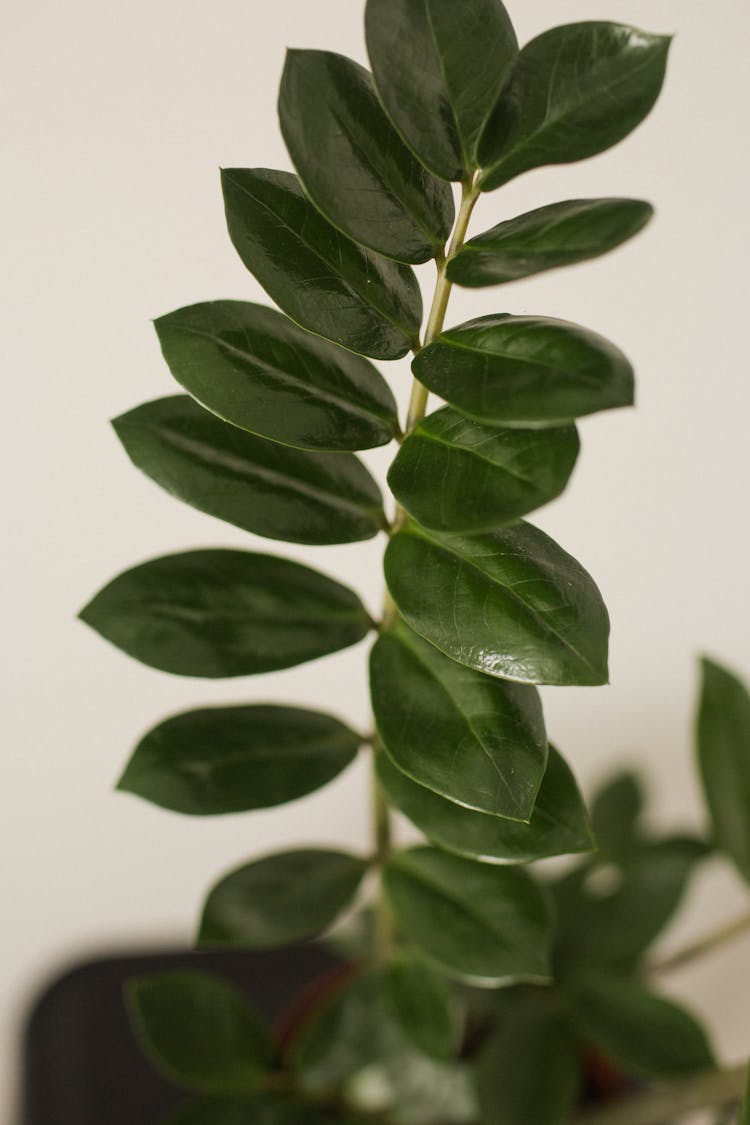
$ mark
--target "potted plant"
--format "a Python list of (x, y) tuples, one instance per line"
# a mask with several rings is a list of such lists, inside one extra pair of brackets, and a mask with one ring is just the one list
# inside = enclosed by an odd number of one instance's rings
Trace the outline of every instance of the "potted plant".
[[(172, 1125), (355, 1122), (551, 1125), (568, 1121), (657, 1123), (695, 1107), (738, 1103), (745, 1075), (717, 1069), (706, 1035), (691, 1015), (651, 989), (648, 950), (674, 911), (696, 864), (717, 847), (750, 879), (749, 697), (735, 675), (706, 661), (699, 725), (700, 761), (712, 826), (708, 836), (656, 836), (643, 827), (638, 779), (619, 775), (596, 796), (589, 817), (569, 765), (548, 739), (537, 688), (543, 684), (606, 684), (609, 617), (595, 582), (580, 564), (524, 517), (563, 492), (578, 455), (577, 418), (633, 403), (633, 371), (623, 352), (591, 328), (543, 316), (500, 313), (453, 325), (447, 317), (451, 288), (494, 286), (599, 256), (641, 231), (652, 209), (641, 200), (580, 198), (547, 204), (476, 234), (469, 225), (476, 200), (538, 166), (582, 160), (618, 143), (647, 116), (662, 86), (670, 39), (609, 21), (557, 26), (520, 48), (501, 0), (367, 0), (366, 27), (372, 74), (344, 56), (322, 51), (290, 51), (280, 86), (280, 125), (297, 174), (260, 168), (224, 170), (222, 184), (230, 237), (242, 260), (280, 310), (239, 301), (203, 302), (161, 317), (155, 324), (169, 370), (185, 392), (139, 406), (113, 423), (132, 462), (176, 498), (245, 530), (283, 542), (322, 545), (387, 537), (384, 605), (376, 613), (342, 582), (282, 555), (212, 548), (152, 559), (116, 577), (82, 610), (82, 619), (132, 657), (175, 675), (241, 677), (287, 668), (371, 638), (372, 731), (355, 731), (342, 718), (274, 701), (194, 710), (166, 719), (141, 738), (119, 786), (173, 811), (202, 816), (272, 807), (324, 786), (362, 752), (373, 758), (373, 844), (369, 855), (302, 847), (254, 859), (221, 878), (205, 899), (199, 944), (258, 950), (314, 939), (350, 913), (351, 968), (276, 1041), (245, 998), (219, 979), (183, 972), (131, 981), (126, 998), (137, 1036), (157, 1066), (193, 1094)], [(414, 383), (403, 424), (387, 381), (375, 364), (411, 354)], [(356, 453), (392, 442), (399, 445), (388, 472), (389, 502)], [(392, 829), (396, 810), (425, 836), (423, 845), (400, 846)], [(436, 272), (426, 316), (414, 267), (431, 262)], [(534, 861), (582, 854), (571, 869), (531, 873)], [(602, 1092), (623, 1095), (600, 1110), (590, 1106)], [(430, 392), (445, 404), (427, 413)]]

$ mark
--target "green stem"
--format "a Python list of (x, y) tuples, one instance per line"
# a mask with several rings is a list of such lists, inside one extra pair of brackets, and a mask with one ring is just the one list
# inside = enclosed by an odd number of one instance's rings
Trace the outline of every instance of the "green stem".
[(703, 1073), (652, 1091), (634, 1095), (612, 1105), (595, 1110), (577, 1119), (576, 1125), (662, 1125), (680, 1119), (682, 1115), (699, 1110), (727, 1105), (740, 1101), (744, 1093), (747, 1076), (747, 1063), (735, 1067)]
[(646, 967), (646, 975), (662, 975), (679, 969), (697, 959), (722, 947), (738, 937), (750, 932), (750, 913), (746, 913), (727, 923), (661, 960), (654, 962)]

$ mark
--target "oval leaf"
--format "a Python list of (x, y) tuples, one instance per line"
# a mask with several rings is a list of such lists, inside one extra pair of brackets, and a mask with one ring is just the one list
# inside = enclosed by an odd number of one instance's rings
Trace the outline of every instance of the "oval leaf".
[(591, 804), (591, 822), (600, 858), (625, 859), (645, 841), (640, 822), (644, 804), (644, 793), (641, 779), (633, 773), (621, 772), (608, 779), (596, 793)]
[(661, 90), (671, 38), (649, 34), (627, 25), (592, 20), (558, 27), (539, 35), (523, 48), (502, 94), (480, 139), (478, 156), (483, 170), (478, 184), (484, 192), (495, 189), (526, 170), (544, 165), (572, 162), (600, 153), (626, 137), (651, 110)]
[(203, 973), (181, 970), (130, 980), (125, 989), (128, 1012), (138, 1042), (154, 1066), (167, 1078), (199, 1093), (232, 1096), (252, 1093), (259, 1085), (270, 1064), (273, 1050), (267, 1029), (239, 990), (220, 979)]
[(517, 40), (507, 12), (500, 0), (472, 0), (471, 5), (459, 5), (453, 0), (368, 0), (366, 12), (367, 47), (378, 91), (387, 113), (403, 138), (429, 170), (448, 180), (462, 180), (476, 165), (476, 144), (517, 54)]
[(305, 450), (358, 450), (386, 444), (397, 431), (396, 403), (389, 388), (376, 368), (366, 360), (303, 330), (274, 309), (239, 301), (216, 301), (192, 305), (159, 318), (155, 323), (163, 353), (174, 378), (202, 405), (230, 423), (265, 438)]
[(417, 783), (458, 804), (499, 817), (527, 820), (531, 815), (547, 759), (547, 744), (539, 694), (531, 688), (484, 676), (453, 662), (399, 621), (393, 630), (382, 634), (372, 650), (370, 668), (372, 703), (379, 735), (396, 765)]
[(385, 869), (384, 885), (395, 916), (407, 939), (449, 974), (480, 987), (505, 986), (516, 981), (545, 982), (549, 979), (548, 949), (552, 922), (544, 895), (528, 874), (520, 868), (483, 865), (424, 846), (395, 854)]
[(367, 868), (367, 862), (354, 856), (331, 850), (307, 849), (274, 854), (246, 865), (228, 874), (212, 889), (205, 903), (198, 939), (200, 944), (258, 949), (277, 947), (314, 937), (330, 926), (354, 896)]
[(448, 1059), (453, 1057), (459, 1045), (460, 1024), (455, 993), (444, 977), (426, 963), (404, 954), (391, 960), (386, 970), (385, 987), (391, 1008), (402, 1031), (416, 1047), (427, 1055), (439, 1059)]
[(615, 248), (639, 232), (653, 215), (653, 209), (648, 203), (633, 199), (606, 198), (586, 200), (571, 200), (542, 207), (499, 224), (490, 230), (471, 239), (447, 265), (447, 276), (451, 281), (465, 287), (482, 287), (514, 281), (548, 270), (595, 258)]
[(476, 531), (490, 529), (517, 519), (552, 500), (564, 490), (577, 459), (580, 444), (575, 426), (539, 429), (499, 428), (480, 425), (447, 406), (427, 416), (405, 440), (388, 473), (388, 484), (399, 503), (423, 526), (440, 531)]
[(204, 409), (184, 394), (146, 403), (115, 420), (113, 425), (132, 462), (166, 491), (199, 510), (266, 538), (316, 545), (349, 542), (370, 538), (385, 527), (380, 490), (368, 471), (353, 453), (307, 452), (260, 438), (225, 422)]
[(608, 615), (599, 591), (588, 573), (550, 538), (532, 525), (520, 523), (496, 532), (467, 536), (430, 534), (412, 524), (394, 535), (385, 555), (386, 580), (393, 599), (409, 626), (453, 660), (487, 674), (525, 683), (594, 685), (607, 682)]
[(279, 557), (232, 550), (206, 549), (156, 558), (123, 573), (102, 589), (80, 613), (81, 619), (122, 650), (143, 663), (174, 674), (212, 678), (246, 675), (290, 667), (354, 644), (367, 634), (372, 623), (356, 594), (321, 573)]
[(697, 722), (697, 750), (703, 789), (710, 816), (712, 833), (718, 845), (732, 860), (745, 881), (750, 882), (750, 695), (742, 682), (729, 670), (705, 658), (702, 663), (702, 686)]
[(639, 1076), (659, 1078), (674, 1078), (712, 1068), (715, 1061), (704, 1030), (687, 1011), (630, 979), (623, 979), (601, 973), (586, 973), (574, 981), (575, 1018), (586, 1038), (629, 1073)]
[(321, 212), (337, 227), (359, 243), (398, 261), (417, 263), (429, 260), (442, 250), (453, 224), (454, 210), (451, 189), (427, 172), (403, 143), (383, 111), (368, 70), (344, 56), (327, 51), (295, 50), (288, 52), (279, 96), (279, 116), (284, 139), (304, 188)]
[(377, 760), (378, 779), (392, 803), (435, 844), (448, 851), (487, 863), (504, 864), (524, 863), (552, 856), (591, 851), (593, 843), (584, 804), (572, 773), (560, 754), (550, 745), (548, 762), (529, 825), (463, 808), (411, 780), (394, 765), (386, 754), (379, 754)]
[(131, 792), (172, 811), (195, 815), (215, 815), (276, 806), (317, 790), (338, 775), (354, 759), (362, 738), (336, 719), (318, 712), (289, 707), (258, 705), (208, 708), (175, 715), (149, 731), (139, 743), (118, 784), (120, 790)]
[(351, 350), (373, 358), (390, 360), (399, 358), (418, 342), (422, 311), (421, 293), (413, 271), (360, 246), (335, 229), (305, 196), (294, 174), (264, 169), (231, 169), (222, 171), (222, 184), (229, 235), (242, 261), (280, 308), (297, 324)]
[(601, 410), (633, 404), (633, 371), (625, 356), (611, 342), (581, 326), (550, 318), (500, 314), (477, 319), (445, 332), (416, 356), (411, 367), (420, 382), (464, 413), (488, 424), (543, 425), (558, 424)]

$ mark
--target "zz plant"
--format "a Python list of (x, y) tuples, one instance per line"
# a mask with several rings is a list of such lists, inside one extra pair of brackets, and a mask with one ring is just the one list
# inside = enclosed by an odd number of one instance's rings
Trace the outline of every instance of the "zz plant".
[[(195, 1095), (171, 1125), (314, 1125), (329, 1122), (548, 1124), (569, 1121), (604, 1054), (623, 1080), (692, 1078), (715, 1066), (705, 1034), (689, 1014), (654, 993), (642, 978), (645, 952), (673, 913), (690, 873), (712, 846), (693, 836), (656, 837), (641, 826), (639, 783), (622, 775), (601, 791), (588, 815), (569, 765), (548, 740), (537, 685), (598, 685), (607, 682), (608, 616), (598, 589), (582, 566), (524, 517), (563, 492), (579, 452), (576, 418), (633, 403), (633, 371), (622, 351), (589, 328), (542, 316), (504, 312), (445, 327), (451, 288), (496, 286), (601, 255), (638, 233), (651, 216), (649, 203), (621, 198), (567, 200), (541, 207), (467, 237), (475, 201), (535, 167), (581, 160), (617, 144), (650, 112), (662, 85), (670, 40), (615, 23), (587, 22), (552, 28), (520, 49), (501, 0), (367, 0), (366, 31), (372, 74), (350, 59), (324, 51), (293, 50), (286, 61), (279, 100), (281, 129), (297, 174), (260, 168), (224, 170), (222, 182), (230, 238), (245, 265), (281, 310), (230, 299), (197, 304), (161, 317), (155, 325), (170, 371), (185, 392), (142, 405), (114, 421), (116, 432), (134, 464), (168, 492), (203, 512), (270, 539), (319, 546), (385, 537), (385, 605), (374, 615), (347, 585), (284, 556), (214, 547), (152, 559), (116, 577), (82, 611), (83, 620), (132, 657), (169, 673), (206, 678), (247, 676), (295, 666), (370, 638), (370, 678), (375, 734), (358, 733), (337, 717), (279, 703), (203, 708), (169, 718), (144, 735), (125, 770), (119, 787), (176, 812), (203, 816), (273, 807), (318, 790), (364, 751), (372, 755), (374, 805), (372, 854), (303, 848), (255, 859), (224, 876), (206, 897), (199, 944), (264, 949), (320, 936), (348, 910), (361, 920), (355, 969), (282, 1052), (243, 998), (220, 980), (181, 972), (132, 982), (127, 997), (136, 1033), (158, 1067)], [(725, 723), (716, 698), (729, 691), (736, 730), (704, 733), (704, 765), (716, 824), (738, 793), (730, 778), (749, 775), (736, 749), (750, 733), (749, 697), (729, 673), (710, 665), (703, 726)], [(371, 360), (396, 361), (412, 352), (413, 390), (403, 426), (390, 388)], [(388, 475), (389, 502), (355, 451), (398, 443)], [(750, 828), (740, 815), (719, 841), (750, 876)], [(533, 876), (529, 862), (576, 852), (586, 855), (567, 875)], [(392, 810), (403, 813), (428, 841), (405, 849), (392, 838)], [(437, 273), (425, 324), (415, 266), (430, 262)], [(427, 413), (430, 392), (445, 404)]]

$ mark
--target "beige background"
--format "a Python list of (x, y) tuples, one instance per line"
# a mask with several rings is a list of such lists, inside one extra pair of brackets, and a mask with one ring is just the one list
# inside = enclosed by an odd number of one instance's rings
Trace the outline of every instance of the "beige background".
[[(334, 709), (360, 723), (366, 721), (365, 646), (292, 671), (229, 684), (182, 681), (139, 667), (75, 622), (75, 612), (112, 574), (149, 556), (200, 545), (244, 545), (248, 537), (171, 500), (132, 469), (106, 423), (115, 414), (173, 389), (148, 319), (189, 302), (224, 297), (266, 300), (238, 260), (225, 233), (218, 179), (219, 165), (289, 166), (275, 122), (276, 91), (285, 45), (331, 48), (364, 60), (359, 0), (129, 0), (40, 0), (6, 10), (0, 71), (7, 88), (1, 216), (5, 227), (2, 284), (5, 673), (4, 737), (0, 1089), (8, 1089), (18, 1016), (42, 978), (86, 953), (190, 937), (202, 892), (220, 872), (259, 852), (295, 841), (364, 843), (368, 833), (364, 775), (355, 768), (321, 794), (267, 813), (198, 822), (162, 812), (110, 790), (136, 736), (161, 716), (201, 702), (287, 700)], [(622, 194), (654, 201), (658, 218), (645, 234), (607, 259), (495, 291), (455, 294), (448, 320), (494, 311), (537, 312), (579, 320), (623, 345), (640, 377), (638, 408), (583, 421), (583, 454), (570, 491), (537, 519), (597, 577), (613, 616), (611, 689), (545, 691), (549, 730), (587, 785), (617, 757), (646, 765), (662, 820), (684, 826), (700, 822), (690, 735), (697, 651), (704, 649), (749, 674), (748, 615), (747, 265), (750, 235), (747, 203), (750, 10), (742, 0), (582, 0), (519, 0), (511, 7), (522, 42), (554, 23), (587, 18), (619, 19), (677, 35), (665, 94), (647, 123), (618, 148), (584, 164), (532, 172), (481, 202), (472, 231), (554, 199)], [(747, 988), (750, 941), (673, 981), (676, 989), (709, 1013), (721, 1051), (731, 1059), (750, 1052)], [(739, 911), (747, 899), (730, 873), (707, 869), (669, 942), (673, 943)], [(379, 604), (378, 544), (280, 551), (341, 575)], [(388, 371), (402, 392), (409, 385), (407, 364)]]

